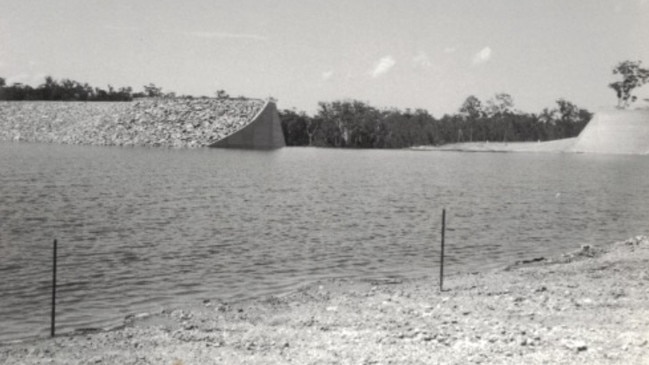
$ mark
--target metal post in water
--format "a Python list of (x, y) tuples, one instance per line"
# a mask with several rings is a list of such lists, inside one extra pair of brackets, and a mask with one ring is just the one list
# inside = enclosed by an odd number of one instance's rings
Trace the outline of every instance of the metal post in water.
[(441, 240), (441, 244), (440, 265), (440, 291), (443, 291), (443, 280), (444, 260), (444, 255), (445, 233), (445, 219), (446, 215), (445, 213), (445, 209), (443, 209), (442, 216), (442, 221)]
[(55, 239), (53, 243), (53, 255), (52, 278), (52, 287), (51, 310), (51, 337), (55, 337), (55, 316), (56, 294), (56, 282), (57, 260), (57, 240)]

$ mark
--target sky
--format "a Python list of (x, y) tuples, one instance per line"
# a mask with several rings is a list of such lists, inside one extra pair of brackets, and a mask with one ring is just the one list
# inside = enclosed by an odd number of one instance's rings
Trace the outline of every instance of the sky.
[[(362, 100), (378, 108), (425, 109), (436, 116), (455, 112), (470, 94), (484, 101), (502, 92), (512, 95), (516, 109), (538, 113), (561, 97), (592, 111), (616, 106), (615, 92), (606, 85), (619, 79), (610, 71), (623, 60), (639, 60), (649, 69), (649, 0), (493, 0), (487, 1), (443, 0), (244, 0), (232, 1), (210, 0), (0, 0), (0, 76), (8, 81), (38, 86), (47, 74), (57, 79), (67, 78), (105, 88), (109, 84), (115, 87), (130, 86), (137, 90), (150, 83), (180, 94), (213, 96), (220, 88), (233, 96), (276, 98), (280, 109), (294, 109), (315, 113), (320, 102), (348, 99)], [(637, 95), (649, 98), (649, 86), (644, 86)]]

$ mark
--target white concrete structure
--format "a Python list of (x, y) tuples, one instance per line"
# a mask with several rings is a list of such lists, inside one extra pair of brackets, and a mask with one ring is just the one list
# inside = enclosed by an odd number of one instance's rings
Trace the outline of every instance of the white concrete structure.
[(618, 110), (604, 111), (596, 113), (591, 120), (577, 138), (573, 146), (567, 149), (568, 152), (589, 153), (620, 154), (640, 154), (645, 155), (649, 154), (649, 109), (643, 109), (641, 110)]

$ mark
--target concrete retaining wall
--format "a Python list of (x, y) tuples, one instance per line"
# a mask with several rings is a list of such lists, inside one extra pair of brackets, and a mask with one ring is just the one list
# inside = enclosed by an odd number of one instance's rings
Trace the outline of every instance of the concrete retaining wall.
[(649, 154), (649, 110), (645, 109), (643, 110), (617, 110), (605, 111), (596, 113), (592, 119), (580, 134), (575, 143), (569, 151), (573, 152), (586, 153), (627, 154), (640, 154), (645, 155)]
[(253, 119), (250, 123), (245, 126), (213, 144), (209, 147), (232, 148), (242, 148), (271, 149), (280, 148), (285, 146), (285, 140), (281, 126), (281, 122), (274, 102), (268, 101), (257, 115)]
[(217, 141), (245, 130), (249, 124), (254, 124), (252, 131), (270, 130), (271, 142), (264, 140), (259, 132), (254, 133), (257, 137), (243, 140), (235, 146), (243, 148), (257, 148), (256, 143), (263, 147), (283, 145), (283, 134), (280, 143), (276, 131), (277, 126), (281, 135), (281, 128), (274, 104), (255, 99), (139, 99), (132, 102), (53, 102), (37, 101), (15, 102), (0, 102), (0, 140), (76, 144), (133, 146), (199, 147), (214, 145)]

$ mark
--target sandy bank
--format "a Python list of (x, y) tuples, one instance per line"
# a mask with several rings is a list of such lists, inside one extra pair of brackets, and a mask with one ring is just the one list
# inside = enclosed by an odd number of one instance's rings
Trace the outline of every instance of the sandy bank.
[(551, 152), (555, 153), (562, 152), (569, 152), (577, 138), (568, 138), (559, 140), (540, 142), (473, 142), (449, 144), (440, 146), (420, 146), (414, 147), (411, 149), (420, 150), (445, 151), (480, 152)]
[(153, 315), (127, 319), (123, 328), (111, 331), (0, 345), (0, 363), (13, 364), (311, 364), (471, 364), (649, 364), (649, 242), (646, 237), (637, 237), (623, 242), (580, 249), (570, 254), (553, 259), (535, 260), (492, 272), (452, 277), (445, 279), (446, 291), (439, 293), (437, 278), (405, 282), (365, 282), (329, 281), (316, 284), (282, 297), (271, 297), (260, 301), (232, 304), (216, 302), (202, 303), (189, 310), (167, 311)]

